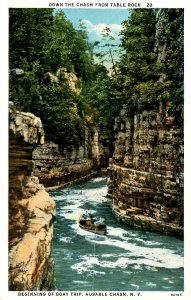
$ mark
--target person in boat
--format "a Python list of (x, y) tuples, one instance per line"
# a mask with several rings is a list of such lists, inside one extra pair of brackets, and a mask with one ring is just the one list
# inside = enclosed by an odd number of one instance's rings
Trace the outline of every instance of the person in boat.
[(93, 223), (91, 218), (87, 218), (86, 223), (85, 225), (89, 227), (92, 227)]
[(92, 224), (95, 224), (93, 223), (97, 220), (95, 216), (91, 213), (89, 209), (86, 211), (87, 220), (88, 219), (90, 219)]
[(87, 218), (81, 217), (79, 221), (80, 225), (88, 227), (92, 227), (94, 224), (91, 219), (92, 218)]
[(99, 219), (99, 220), (95, 222), (95, 225), (96, 229), (101, 230), (106, 229), (106, 227), (105, 220), (102, 218)]
[(95, 231), (95, 233), (99, 233), (106, 234), (107, 231), (105, 221), (103, 218), (99, 218), (99, 219), (95, 217), (91, 214), (90, 216), (88, 211), (88, 214), (84, 214), (80, 217), (79, 222), (79, 223), (84, 229), (91, 230)]
[(87, 214), (85, 215), (92, 218), (93, 216), (93, 214), (89, 211), (91, 210), (87, 209), (85, 214)]
[(86, 226), (89, 227), (94, 226), (94, 224), (97, 220), (97, 218), (88, 210), (90, 209), (86, 210), (85, 214), (83, 214), (80, 218), (79, 222), (82, 226)]
[(86, 211), (86, 213), (81, 216), (79, 222), (80, 224), (84, 226), (88, 226), (88, 227), (92, 225), (93, 224), (92, 215), (88, 212), (90, 211)]
[(86, 220), (86, 215), (84, 214), (80, 216), (79, 223), (84, 226), (86, 224), (87, 218)]

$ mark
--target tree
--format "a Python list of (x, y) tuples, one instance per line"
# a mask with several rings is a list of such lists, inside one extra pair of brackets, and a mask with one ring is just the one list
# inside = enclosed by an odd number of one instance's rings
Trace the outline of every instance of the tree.
[(123, 87), (122, 91), (122, 95), (126, 103), (129, 110), (133, 112), (139, 108), (141, 99), (146, 90), (148, 91), (156, 78), (154, 70), (156, 58), (154, 51), (155, 37), (155, 32), (156, 16), (154, 10), (150, 9), (140, 9), (136, 10), (132, 10), (129, 19), (122, 23), (123, 29), (121, 33), (122, 47), (124, 52), (119, 63), (120, 76), (119, 81)]
[(157, 31), (158, 35), (157, 37), (160, 42), (160, 49), (161, 47), (165, 48), (165, 56), (162, 62), (162, 73), (165, 74), (165, 90), (166, 100), (168, 100), (170, 105), (173, 112), (177, 111), (182, 111), (183, 107), (184, 97), (184, 9), (163, 9), (160, 13), (160, 19), (161, 21), (157, 23)]
[(11, 69), (16, 67), (25, 68), (25, 70), (30, 70), (31, 65), (34, 61), (38, 61), (42, 68), (42, 64), (44, 69), (46, 69), (47, 63), (45, 57), (45, 52), (48, 45), (50, 41), (50, 36), (49, 31), (53, 20), (52, 11), (51, 9), (38, 9), (34, 8), (22, 9), (11, 8), (9, 12), (10, 19), (9, 26), (9, 61)]
[(168, 106), (175, 110), (179, 110), (183, 95), (183, 9), (160, 9), (159, 11), (151, 9), (140, 9), (132, 11), (129, 19), (123, 22), (123, 29), (121, 33), (122, 39), (122, 45), (124, 52), (119, 63), (118, 85), (115, 91), (119, 95), (121, 94), (122, 101), (127, 104), (127, 109), (133, 114), (136, 110), (151, 109), (154, 105), (158, 105), (160, 101), (168, 102)]
[[(17, 107), (22, 110), (27, 111), (35, 112), (35, 107), (38, 102), (40, 92), (41, 82), (44, 73), (49, 69), (48, 62), (46, 58), (46, 53), (50, 39), (50, 29), (52, 25), (53, 18), (51, 9), (21, 9), (11, 8), (9, 12), (10, 21), (9, 32), (9, 56), (10, 78), (10, 100), (14, 102)], [(12, 72), (13, 68), (20, 68), (24, 70), (24, 76), (14, 76)]]
[[(16, 76), (10, 71), (10, 100), (15, 103), (17, 109), (34, 113), (42, 119), (45, 130), (46, 139), (55, 141), (61, 144), (67, 145), (79, 142), (83, 124), (83, 118), (78, 106), (79, 95), (70, 88), (67, 76), (57, 76), (58, 71), (61, 69), (68, 74), (70, 72), (78, 76), (78, 80), (79, 88), (85, 81), (87, 85), (91, 80), (94, 68), (86, 31), (82, 26), (78, 29), (75, 29), (70, 21), (68, 21), (63, 11), (59, 11), (53, 14), (53, 11), (49, 9), (10, 9), (10, 68), (20, 68), (24, 70), (23, 76)], [(57, 79), (52, 83), (46, 80), (47, 76), (51, 76)]]
[(95, 53), (96, 57), (98, 57), (99, 58), (101, 63), (103, 64), (104, 62), (111, 63), (111, 67), (114, 72), (115, 75), (117, 75), (117, 70), (116, 66), (117, 60), (119, 56), (120, 51), (120, 47), (111, 31), (110, 27), (106, 26), (102, 31), (102, 40), (97, 46), (102, 50), (99, 52)]
[(120, 62), (120, 69), (122, 74), (128, 75), (133, 83), (137, 83), (147, 81), (153, 77), (153, 68), (156, 56), (154, 52), (155, 34), (155, 30), (156, 18), (154, 10), (150, 9), (139, 9), (137, 10), (133, 10), (128, 20), (123, 22), (123, 29), (121, 33), (122, 41), (122, 47), (125, 51)]

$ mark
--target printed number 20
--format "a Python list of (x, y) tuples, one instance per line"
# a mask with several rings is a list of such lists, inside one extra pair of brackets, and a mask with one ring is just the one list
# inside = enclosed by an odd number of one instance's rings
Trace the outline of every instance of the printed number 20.
[(147, 3), (147, 7), (152, 7), (152, 3)]

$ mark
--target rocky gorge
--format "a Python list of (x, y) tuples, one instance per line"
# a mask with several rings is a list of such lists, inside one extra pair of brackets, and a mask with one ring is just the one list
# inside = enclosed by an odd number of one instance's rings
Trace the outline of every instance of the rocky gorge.
[(117, 218), (130, 225), (140, 228), (157, 231), (162, 233), (183, 237), (183, 131), (177, 123), (174, 117), (168, 115), (167, 108), (161, 105), (158, 110), (144, 111), (139, 114), (135, 114), (134, 118), (130, 117), (125, 109), (121, 111), (120, 116), (116, 118), (115, 127), (116, 138), (114, 155), (110, 160), (109, 171), (108, 192), (113, 199), (112, 209)]
[(86, 127), (84, 134), (83, 141), (79, 144), (68, 147), (61, 149), (57, 143), (51, 142), (46, 142), (42, 145), (40, 145), (34, 150), (32, 155), (34, 163), (34, 175), (38, 177), (41, 183), (49, 190), (63, 187), (84, 181), (89, 179), (96, 175), (98, 170), (101, 168), (105, 168), (108, 166), (109, 158), (111, 155), (110, 142), (104, 145), (99, 139), (100, 133), (99, 129), (94, 126), (91, 128)]
[[(96, 175), (97, 171), (101, 168), (106, 168), (109, 162), (109, 158), (112, 154), (112, 139), (102, 140), (101, 135), (102, 134), (98, 124), (89, 122), (86, 119), (82, 132), (79, 129), (78, 135), (82, 138), (76, 143), (71, 143), (68, 145), (60, 145), (49, 139), (42, 144), (37, 146), (33, 152), (32, 156), (34, 163), (34, 170), (33, 168), (34, 175), (38, 177), (40, 182), (49, 190), (58, 188), (70, 185), (87, 180)], [(70, 91), (74, 93), (77, 97), (81, 92), (79, 88), (79, 78), (74, 74), (70, 72), (67, 72), (65, 68), (59, 68), (55, 75), (49, 72), (44, 75), (44, 79), (46, 80), (46, 84), (49, 86), (58, 84), (63, 78), (67, 81)]]
[[(100, 174), (103, 169), (108, 171), (108, 196), (113, 205), (108, 207), (118, 220), (141, 231), (153, 231), (183, 239), (184, 216), (183, 183), (184, 136), (183, 131), (183, 105), (181, 97), (183, 89), (183, 65), (181, 37), (183, 33), (181, 22), (183, 14), (182, 10), (161, 9), (156, 12), (145, 9), (132, 12), (131, 27), (127, 22), (122, 33), (122, 38), (125, 54), (120, 57), (119, 70), (111, 74), (102, 66), (93, 63), (93, 50), (86, 47), (87, 36), (74, 30), (62, 14), (54, 17), (56, 22), (67, 25), (69, 32), (78, 34), (71, 39), (71, 33), (63, 38), (61, 47), (54, 21), (51, 28), (55, 31), (55, 44), (44, 49), (44, 42), (39, 51), (35, 45), (32, 54), (42, 50), (42, 57), (36, 56), (26, 64), (28, 56), (23, 58), (21, 65), (23, 69), (14, 68), (21, 64), (17, 60), (20, 54), (20, 47), (16, 52), (17, 42), (12, 49), (12, 70), (10, 74), (10, 100), (9, 133), (9, 290), (54, 290), (54, 263), (52, 257), (53, 226), (56, 213), (55, 203), (48, 192), (80, 183)], [(31, 11), (33, 16), (30, 22), (40, 13), (39, 17), (44, 16), (44, 26), (53, 21), (51, 10), (49, 15), (40, 11)], [(19, 13), (13, 11), (13, 30), (17, 29), (16, 25), (19, 20)], [(22, 11), (21, 18), (27, 23), (29, 10)], [(47, 53), (52, 60), (50, 65), (44, 65)], [(21, 30), (17, 33), (19, 41), (21, 31), (28, 27), (21, 23)], [(141, 52), (133, 49), (135, 44), (141, 47)], [(78, 45), (86, 45), (78, 53)], [(131, 38), (131, 33), (135, 33), (135, 42)], [(140, 54), (139, 61), (135, 59), (136, 53)], [(22, 39), (25, 48), (25, 36), (23, 32)], [(141, 22), (137, 35), (137, 23)], [(58, 57), (53, 53), (60, 50)], [(145, 47), (152, 51), (147, 53)], [(34, 25), (30, 32), (35, 31)], [(41, 37), (45, 36), (43, 29)], [(20, 70), (18, 75), (14, 70)], [(170, 36), (175, 32), (176, 36)], [(47, 35), (51, 32), (46, 30)], [(39, 33), (35, 32), (34, 37)]]
[(85, 133), (84, 144), (68, 149), (60, 150), (59, 146), (53, 142), (46, 142), (41, 120), (33, 114), (17, 111), (13, 103), (10, 102), (9, 147), (9, 290), (49, 290), (53, 288), (53, 276), (54, 264), (51, 256), (52, 250), (53, 228), (53, 223), (55, 215), (55, 203), (50, 197), (46, 190), (53, 190), (87, 180), (97, 174), (98, 169), (106, 166), (110, 155), (110, 151), (109, 146), (105, 147), (99, 141), (99, 133), (96, 127)]
[(39, 183), (38, 178), (33, 175), (33, 169), (32, 152), (35, 146), (44, 143), (44, 132), (42, 126), (41, 120), (30, 113), (17, 112), (12, 102), (10, 104), (10, 117), (9, 140), (9, 290), (34, 290), (51, 289), (53, 285), (53, 261), (51, 257), (51, 252), (53, 232), (53, 221), (55, 214), (55, 204), (48, 194), (45, 190), (43, 185)]
[[(173, 80), (177, 71), (178, 85), (178, 93), (173, 94), (175, 88), (170, 90), (171, 95), (168, 100), (162, 101), (161, 93), (157, 103), (155, 100), (156, 96), (154, 92), (150, 101), (151, 105), (147, 103), (147, 107), (144, 107), (144, 102), (149, 96), (143, 93), (139, 97), (137, 109), (132, 113), (124, 106), (119, 115), (115, 120), (115, 148), (113, 156), (110, 160), (109, 169), (108, 193), (113, 200), (112, 209), (117, 218), (123, 222), (135, 227), (150, 230), (183, 238), (184, 203), (183, 196), (183, 171), (184, 149), (183, 102), (183, 72), (184, 66), (182, 53), (183, 53), (183, 24), (180, 20), (178, 27), (176, 39), (178, 39), (179, 63), (172, 76), (171, 71), (172, 65), (169, 65), (170, 57), (172, 53), (170, 41), (172, 39), (166, 32), (165, 25), (169, 15), (172, 22), (175, 18), (175, 12), (170, 14), (170, 10), (160, 9), (157, 12), (154, 52), (158, 64), (166, 66), (161, 72), (158, 79), (157, 84), (161, 84), (165, 87)], [(183, 14), (179, 20), (183, 18)], [(141, 105), (138, 104), (142, 101)]]
[[(161, 93), (158, 102), (149, 99), (145, 108), (144, 105), (145, 101), (150, 95), (142, 93), (139, 96), (137, 109), (133, 113), (129, 111), (127, 106), (124, 106), (119, 115), (115, 120), (114, 130), (115, 132), (115, 148), (113, 156), (110, 160), (109, 169), (108, 193), (113, 199), (112, 209), (117, 218), (129, 225), (139, 228), (157, 231), (161, 233), (168, 234), (183, 238), (183, 216), (184, 212), (183, 195), (183, 171), (184, 149), (183, 112), (183, 64), (183, 44), (182, 23), (180, 22), (177, 32), (178, 43), (179, 58), (180, 62), (174, 72), (177, 72), (179, 80), (178, 85), (178, 96), (173, 94), (175, 88), (170, 90), (171, 95), (168, 100), (161, 101)], [(172, 51), (170, 47), (169, 36), (164, 37), (169, 11), (164, 9), (158, 9), (157, 16), (154, 50), (158, 64), (166, 66), (161, 72), (158, 79), (157, 84), (166, 86), (174, 79), (175, 75), (170, 74), (168, 62), (171, 59)], [(157, 94), (153, 93), (151, 97), (155, 98)], [(171, 15), (171, 22), (175, 16)], [(148, 104), (151, 100), (152, 105)]]
[[(59, 145), (52, 141), (45, 141), (45, 135), (41, 119), (29, 112), (25, 112), (17, 111), (13, 103), (14, 102), (10, 102), (9, 119), (9, 290), (52, 290), (54, 283), (54, 264), (52, 256), (53, 223), (55, 215), (55, 204), (47, 192), (47, 190), (52, 190), (82, 182), (96, 176), (98, 169), (107, 167), (111, 154), (110, 141), (100, 142), (100, 131), (97, 125), (86, 126), (81, 141), (77, 144), (64, 147)], [(67, 80), (69, 83), (70, 90), (76, 94), (79, 92), (76, 86), (77, 77), (70, 73), (63, 73), (68, 75)], [(46, 76), (47, 84), (56, 84), (58, 77), (49, 72)]]

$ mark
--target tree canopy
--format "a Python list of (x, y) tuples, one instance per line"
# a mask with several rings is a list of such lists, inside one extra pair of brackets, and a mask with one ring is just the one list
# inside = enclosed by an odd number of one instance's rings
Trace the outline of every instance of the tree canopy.
[(119, 63), (119, 73), (118, 80), (123, 101), (127, 106), (130, 112), (146, 109), (151, 109), (161, 101), (166, 102), (168, 101), (172, 109), (172, 114), (176, 110), (181, 110), (183, 99), (183, 9), (163, 9), (159, 10), (153, 9), (137, 9), (132, 11), (129, 19), (123, 22), (123, 29), (121, 33), (122, 45), (124, 52)]
[[(41, 118), (45, 129), (46, 139), (56, 141), (61, 145), (67, 145), (79, 143), (82, 139), (85, 126), (98, 125), (102, 134), (102, 140), (112, 139), (114, 119), (124, 104), (131, 114), (143, 109), (150, 109), (161, 101), (168, 101), (170, 109), (177, 112), (181, 110), (183, 99), (183, 9), (164, 9), (159, 11), (152, 9), (138, 9), (132, 10), (129, 18), (123, 22), (123, 29), (121, 33), (121, 51), (117, 48), (109, 28), (106, 27), (103, 33), (103, 40), (101, 45), (107, 45), (108, 50), (105, 54), (100, 46), (100, 53), (93, 50), (100, 43), (89, 43), (88, 34), (82, 20), (77, 28), (68, 20), (62, 10), (27, 8), (11, 8), (9, 13), (10, 19), (9, 25), (10, 31), (9, 38), (10, 100), (14, 102), (18, 110), (32, 112)], [(113, 70), (109, 75), (107, 70), (102, 63), (106, 55), (110, 59)], [(15, 75), (14, 70), (18, 68), (23, 70), (25, 74)], [(94, 63), (94, 54), (101, 58), (99, 64)], [(116, 50), (118, 51), (119, 59), (115, 60)], [(75, 82), (70, 82), (71, 77)]]

